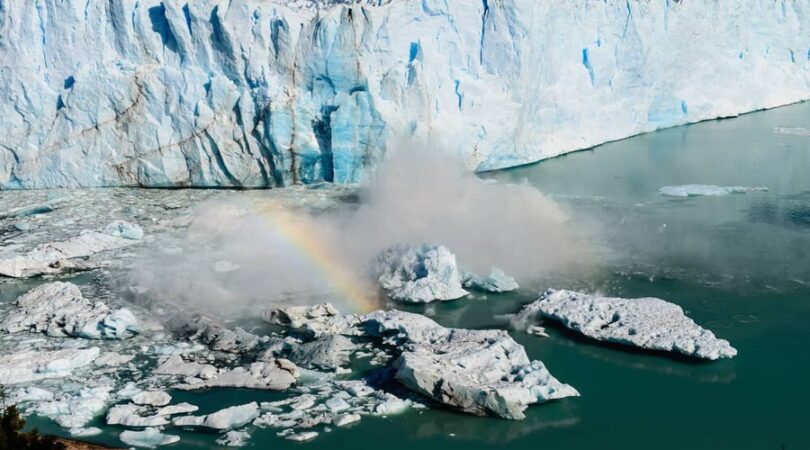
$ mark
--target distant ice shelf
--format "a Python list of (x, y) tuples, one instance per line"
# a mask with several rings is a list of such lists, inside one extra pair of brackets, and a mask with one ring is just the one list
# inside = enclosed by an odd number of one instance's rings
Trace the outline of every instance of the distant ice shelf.
[(461, 154), (469, 169), (483, 171), (519, 165), (656, 129), (810, 100), (809, 24), (810, 1), (639, 2), (428, 0), (243, 0), (239, 2), (159, 0), (99, 2), (67, 0), (58, 2), (1, 2), (0, 24), (0, 189), (66, 186), (231, 186), (264, 187), (317, 182), (360, 183), (402, 136), (431, 137), (431, 144)]

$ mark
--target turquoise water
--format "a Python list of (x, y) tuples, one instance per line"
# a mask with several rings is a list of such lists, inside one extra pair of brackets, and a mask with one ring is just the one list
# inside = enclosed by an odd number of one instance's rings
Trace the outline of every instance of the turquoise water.
[[(730, 341), (740, 351), (736, 359), (707, 363), (592, 343), (552, 327), (546, 340), (513, 330), (512, 335), (525, 346), (530, 357), (544, 361), (554, 375), (577, 388), (583, 396), (529, 408), (525, 421), (478, 418), (443, 410), (413, 411), (392, 418), (365, 418), (354, 426), (325, 433), (311, 443), (293, 444), (275, 436), (275, 430), (253, 430), (253, 448), (366, 449), (402, 449), (425, 448), (462, 449), (496, 447), (523, 449), (810, 449), (807, 406), (810, 402), (810, 241), (810, 137), (774, 133), (774, 127), (804, 127), (810, 117), (810, 104), (801, 104), (727, 120), (707, 122), (643, 135), (529, 166), (485, 175), (503, 181), (527, 181), (558, 199), (572, 215), (572, 226), (582, 226), (595, 247), (593, 260), (582, 267), (536, 280), (516, 293), (435, 305), (433, 318), (444, 325), (472, 328), (507, 327), (497, 315), (514, 312), (546, 288), (573, 288), (626, 297), (657, 296), (681, 305), (693, 319)], [(201, 405), (203, 414), (233, 404), (280, 398), (283, 394), (244, 390), (217, 390), (203, 393), (173, 393), (175, 399)], [(726, 196), (671, 199), (656, 193), (661, 186), (693, 183), (769, 187), (769, 191)], [(183, 439), (171, 449), (210, 448), (218, 435), (168, 429)], [(111, 427), (95, 441), (116, 445), (120, 428)], [(33, 419), (32, 423), (47, 431), (64, 433), (45, 420)]]

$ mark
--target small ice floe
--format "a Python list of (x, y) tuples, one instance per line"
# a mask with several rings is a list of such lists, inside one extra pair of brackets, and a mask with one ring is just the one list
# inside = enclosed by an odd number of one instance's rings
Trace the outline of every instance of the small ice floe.
[(536, 335), (536, 336), (548, 338), (549, 336), (546, 331), (544, 327), (536, 325), (532, 325), (532, 326), (527, 327), (526, 332), (529, 334)]
[(445, 247), (424, 244), (420, 246), (398, 245), (390, 248), (382, 252), (373, 263), (372, 271), (380, 285), (392, 299), (408, 303), (426, 303), (434, 301), (442, 301), (453, 300), (466, 296), (468, 292), (462, 288), (460, 271), (457, 264), (455, 255)]
[(26, 253), (0, 258), (0, 276), (20, 278), (49, 274), (55, 274), (68, 271), (86, 270), (94, 268), (94, 264), (83, 259), (102, 252), (119, 249), (133, 245), (138, 241), (109, 234), (105, 232), (89, 231), (64, 241), (43, 244)]
[(139, 331), (136, 317), (127, 309), (112, 310), (101, 302), (92, 302), (84, 297), (77, 286), (68, 282), (53, 282), (37, 286), (19, 297), (15, 303), (15, 308), (9, 311), (6, 317), (0, 324), (0, 331), (11, 333), (26, 331), (42, 332), (54, 337), (79, 337), (91, 339), (123, 339), (131, 337)]
[(287, 439), (296, 442), (304, 442), (312, 440), (316, 438), (319, 434), (318, 432), (308, 431), (309, 432), (304, 432), (291, 434), (285, 437)]
[(262, 311), (263, 320), (275, 324), (302, 331), (309, 336), (316, 337), (338, 334), (342, 330), (349, 328), (357, 322), (356, 316), (350, 315), (341, 315), (335, 307), (329, 303), (324, 303), (308, 306), (294, 306), (279, 308), (272, 308)]
[(680, 353), (693, 357), (714, 360), (721, 358), (731, 358), (738, 352), (725, 340), (717, 338), (712, 332), (701, 327), (685, 315), (683, 311), (678, 305), (656, 298), (644, 298), (632, 299), (603, 297), (564, 290), (548, 290), (536, 301), (524, 307), (519, 315), (526, 320), (545, 318), (557, 320), (567, 327), (593, 339), (624, 344), (646, 349)]
[(97, 346), (84, 349), (67, 349), (51, 351), (22, 351), (10, 354), (0, 355), (0, 384), (7, 385), (35, 381), (52, 378), (59, 378), (71, 375), (73, 370), (91, 364), (99, 355), (100, 351)]
[(768, 191), (767, 187), (730, 186), (723, 186), (696, 184), (687, 184), (689, 185), (665, 186), (659, 189), (659, 193), (664, 196), (684, 198), (696, 196), (723, 196), (733, 194), (740, 194), (750, 192), (755, 192)]
[(350, 353), (355, 350), (355, 344), (347, 337), (340, 335), (326, 335), (315, 340), (294, 346), (289, 353), (289, 358), (298, 365), (310, 369), (335, 370), (347, 365), (349, 362)]
[(773, 132), (777, 134), (788, 135), (801, 136), (810, 137), (810, 128), (800, 127), (774, 127)]
[(341, 415), (335, 418), (333, 422), (335, 426), (340, 427), (344, 427), (357, 422), (361, 420), (361, 416), (358, 414), (354, 414), (351, 413), (347, 414)]
[(215, 366), (208, 364), (204, 364), (192, 361), (188, 362), (183, 359), (181, 355), (172, 355), (152, 371), (157, 375), (169, 375), (199, 378), (204, 380), (213, 378), (217, 375), (218, 370)]
[(174, 387), (179, 389), (192, 390), (216, 387), (226, 387), (273, 390), (284, 390), (295, 384), (300, 374), (297, 366), (288, 360), (284, 359), (274, 359), (269, 361), (254, 362), (247, 367), (239, 367), (220, 371), (204, 380), (197, 380), (193, 383), (181, 384)]
[(171, 401), (172, 397), (168, 393), (161, 391), (143, 391), (131, 397), (132, 402), (137, 405), (162, 406), (168, 405)]
[(157, 427), (170, 424), (166, 417), (157, 415), (141, 415), (147, 410), (144, 407), (133, 404), (123, 404), (114, 406), (108, 410), (106, 420), (108, 425), (120, 425), (130, 427)]
[(259, 405), (255, 401), (247, 404), (226, 408), (204, 416), (191, 416), (179, 417), (173, 420), (174, 426), (187, 426), (202, 427), (220, 430), (229, 430), (241, 427), (250, 423), (259, 416)]
[(113, 236), (131, 240), (141, 240), (144, 235), (142, 228), (136, 224), (131, 223), (121, 220), (115, 220), (106, 226), (103, 231), (107, 234)]
[(216, 441), (217, 444), (227, 447), (240, 447), (245, 446), (249, 443), (250, 437), (251, 437), (249, 433), (242, 431), (237, 431), (233, 430), (225, 433), (218, 439)]
[(163, 407), (157, 410), (156, 415), (161, 416), (168, 416), (182, 414), (186, 414), (196, 412), (200, 407), (184, 402), (176, 405), (171, 405)]
[(126, 444), (134, 447), (151, 448), (168, 445), (178, 442), (180, 440), (180, 436), (164, 434), (157, 428), (147, 428), (141, 431), (132, 431), (128, 430), (121, 433), (119, 439)]
[(471, 272), (463, 271), (463, 279), (462, 283), (465, 288), (478, 290), (495, 293), (499, 293), (513, 291), (519, 288), (519, 286), (515, 279), (509, 276), (497, 267), (492, 267), (489, 276), (483, 277), (477, 275)]

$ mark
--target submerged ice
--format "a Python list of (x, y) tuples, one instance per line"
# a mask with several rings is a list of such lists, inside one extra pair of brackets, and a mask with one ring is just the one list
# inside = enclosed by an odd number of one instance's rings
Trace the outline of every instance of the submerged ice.
[(468, 169), (489, 170), (522, 164), (655, 129), (777, 106), (810, 98), (807, 46), (810, 30), (802, 13), (810, 7), (808, 0), (795, 0), (790, 8), (779, 2), (736, 0), (720, 2), (590, 2), (387, 0), (292, 2), (284, 0), (248, 0), (237, 2), (156, 0), (104, 2), (71, 0), (56, 2), (6, 2), (0, 12), (0, 43), (0, 59), (6, 63), (0, 77), (0, 188), (35, 188), (61, 186), (275, 186), (322, 181), (349, 183), (364, 181), (398, 135), (431, 136), (465, 158)]

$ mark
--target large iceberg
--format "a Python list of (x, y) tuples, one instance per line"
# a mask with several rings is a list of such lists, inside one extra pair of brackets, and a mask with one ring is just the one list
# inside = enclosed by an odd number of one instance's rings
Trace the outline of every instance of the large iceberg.
[(657, 298), (646, 298), (630, 299), (605, 297), (564, 290), (553, 290), (549, 289), (537, 300), (521, 309), (520, 317), (525, 322), (545, 318), (561, 322), (565, 327), (597, 340), (617, 343), (652, 350), (682, 353), (688, 356), (712, 360), (735, 357), (738, 352), (726, 340), (717, 338), (712, 332), (701, 327), (686, 315), (680, 306)]
[(777, 106), (810, 98), (809, 0), (785, 2), (738, 0), (716, 2), (674, 1), (634, 2), (622, 0), (557, 2), (512, 0), (359, 0), (355, 1), (217, 0), (116, 0), (101, 2), (66, 0), (57, 2), (1, 1), (0, 13), (0, 188), (131, 185), (156, 186), (275, 186), (322, 181), (363, 182), (394, 139), (402, 135), (429, 136), (463, 156), (469, 169), (488, 170), (526, 163), (660, 128)]

